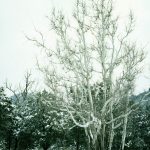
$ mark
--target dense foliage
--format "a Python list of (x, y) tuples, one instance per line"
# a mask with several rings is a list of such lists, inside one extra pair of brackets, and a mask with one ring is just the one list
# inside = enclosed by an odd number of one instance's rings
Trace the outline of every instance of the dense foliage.
[[(18, 96), (18, 101), (14, 97), (10, 99), (4, 93), (4, 88), (0, 88), (0, 150), (20, 150), (41, 149), (46, 150), (51, 149), (55, 150), (62, 149), (68, 149), (72, 150), (74, 149), (78, 150), (87, 149), (87, 145), (86, 136), (83, 128), (75, 126), (70, 118), (70, 116), (62, 110), (60, 110), (54, 105), (55, 97), (51, 94), (45, 91), (40, 92), (32, 94), (28, 94), (23, 102), (22, 95)], [(125, 150), (150, 150), (150, 145), (149, 141), (150, 137), (150, 106), (148, 102), (141, 105), (137, 106), (135, 111), (131, 114), (129, 118)], [(119, 137), (120, 139), (122, 130), (119, 127), (115, 135), (116, 136), (113, 147), (114, 150), (119, 150), (120, 148)]]

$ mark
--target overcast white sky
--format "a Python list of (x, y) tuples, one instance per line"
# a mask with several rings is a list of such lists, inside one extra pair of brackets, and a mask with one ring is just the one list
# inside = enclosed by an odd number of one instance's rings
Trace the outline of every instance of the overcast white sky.
[[(65, 10), (65, 13), (70, 13), (73, 6), (74, 0), (0, 0), (0, 86), (2, 86), (6, 80), (6, 79), (13, 84), (16, 85), (23, 79), (24, 74), (27, 70), (31, 69), (34, 77), (38, 77), (39, 75), (35, 65), (36, 61), (35, 56), (40, 54), (39, 50), (28, 41), (27, 41), (23, 33), (30, 35), (34, 34), (34, 26), (41, 30), (47, 28), (47, 20), (45, 16), (49, 15), (50, 11), (54, 5), (56, 8)], [(150, 49), (149, 51), (150, 45), (150, 0), (116, 0), (116, 6), (117, 10), (123, 19), (128, 13), (131, 8), (135, 14), (136, 20), (136, 28), (134, 36), (134, 39), (138, 41), (139, 46), (143, 45), (147, 45), (145, 51), (149, 52), (146, 62), (145, 67), (148, 68), (148, 63), (150, 67), (150, 63)], [(137, 84), (136, 93), (140, 92), (150, 87), (150, 81), (143, 76), (148, 76), (148, 72), (147, 69), (144, 69), (144, 74), (137, 80)]]

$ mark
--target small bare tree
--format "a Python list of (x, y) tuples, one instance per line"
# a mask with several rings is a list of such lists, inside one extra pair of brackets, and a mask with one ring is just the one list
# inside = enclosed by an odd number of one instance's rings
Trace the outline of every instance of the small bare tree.
[(32, 73), (28, 72), (26, 73), (24, 79), (25, 77), (25, 84), (22, 88), (19, 84), (19, 90), (17, 90), (13, 89), (12, 85), (7, 82), (5, 83), (6, 87), (6, 89), (7, 89), (12, 93), (16, 100), (16, 102), (18, 102), (21, 96), (21, 98), (24, 102), (26, 100), (30, 90), (31, 90), (31, 89), (33, 85), (34, 81), (31, 80), (31, 74)]
[[(130, 41), (129, 37), (133, 30), (134, 26), (134, 19), (131, 12), (129, 16), (129, 22), (125, 26), (125, 30), (120, 31), (119, 21), (119, 17), (114, 15), (113, 0), (76, 0), (75, 9), (69, 22), (62, 12), (53, 10), (52, 14), (49, 18), (51, 25), (57, 36), (57, 40), (56, 49), (50, 49), (44, 41), (43, 34), (38, 32), (41, 38), (41, 41), (36, 39), (28, 38), (30, 40), (36, 43), (37, 45), (45, 50), (49, 63), (48, 65), (40, 68), (45, 75), (46, 83), (50, 89), (56, 96), (56, 103), (59, 103), (60, 109), (68, 112), (76, 125), (84, 128), (89, 141), (89, 149), (91, 149), (91, 144), (94, 150), (100, 150), (112, 149), (114, 137), (116, 130), (119, 126), (123, 126), (121, 150), (124, 150), (125, 145), (126, 131), (129, 114), (132, 112), (133, 107), (129, 106), (130, 98), (133, 93), (136, 76), (139, 72), (139, 65), (143, 58), (143, 50), (137, 48), (136, 43)], [(95, 82), (102, 84), (102, 89), (101, 96), (99, 96), (100, 90), (99, 84), (94, 87)], [(106, 128), (109, 129), (108, 136), (106, 136)], [(119, 109), (120, 113), (114, 113)], [(72, 92), (69, 91), (71, 86)], [(109, 140), (108, 144), (105, 143)]]

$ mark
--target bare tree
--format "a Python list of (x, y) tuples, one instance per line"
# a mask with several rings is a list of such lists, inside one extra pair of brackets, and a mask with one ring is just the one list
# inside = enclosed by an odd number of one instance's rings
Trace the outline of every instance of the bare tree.
[[(112, 148), (114, 137), (116, 130), (119, 126), (123, 126), (122, 137), (122, 142), (121, 149), (124, 150), (126, 134), (126, 129), (129, 115), (132, 111), (133, 107), (129, 107), (130, 98), (133, 93), (136, 76), (139, 72), (139, 65), (144, 57), (142, 49), (137, 48), (136, 43), (130, 41), (129, 37), (134, 28), (134, 18), (132, 13), (130, 13), (128, 22), (123, 31), (120, 31), (120, 27), (119, 22), (119, 17), (114, 15), (113, 0), (77, 0), (73, 14), (69, 21), (61, 11), (56, 12), (54, 8), (52, 16), (48, 17), (50, 21), (52, 29), (54, 30), (57, 36), (57, 40), (56, 49), (52, 49), (47, 46), (48, 44), (44, 42), (44, 37), (41, 32), (37, 31), (41, 38), (41, 42), (39, 39), (26, 37), (31, 41), (35, 42), (37, 46), (44, 49), (48, 59), (49, 64), (39, 68), (44, 73), (47, 85), (57, 98), (55, 103), (59, 103), (60, 109), (68, 112), (76, 125), (84, 128), (89, 141), (89, 149), (91, 149), (91, 145), (96, 150), (103, 150), (107, 149), (111, 150)], [(94, 91), (94, 95), (92, 94), (94, 83), (102, 83), (102, 96), (99, 96), (100, 90), (100, 86), (95, 86)], [(106, 129), (109, 125), (109, 136), (106, 138)], [(119, 114), (114, 112), (120, 109)], [(72, 92), (70, 92), (70, 87), (72, 87)], [(107, 145), (105, 142), (109, 141)]]
[(34, 81), (31, 80), (31, 73), (30, 72), (26, 72), (24, 79), (25, 77), (25, 84), (22, 88), (19, 84), (19, 90), (17, 90), (13, 89), (12, 85), (10, 84), (6, 81), (6, 83), (5, 84), (7, 89), (11, 92), (12, 92), (13, 95), (18, 102), (20, 98), (20, 96), (23, 98), (21, 98), (24, 102), (26, 100), (30, 90), (31, 90), (31, 89), (33, 85)]

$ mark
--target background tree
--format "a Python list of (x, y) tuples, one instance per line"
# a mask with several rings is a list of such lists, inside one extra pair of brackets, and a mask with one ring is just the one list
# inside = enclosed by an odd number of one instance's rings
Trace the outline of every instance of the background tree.
[[(150, 115), (150, 110), (149, 112), (150, 105), (148, 105), (148, 102), (138, 106), (138, 110), (133, 113), (129, 119), (128, 129), (127, 136), (128, 150), (134, 149), (141, 150), (149, 150), (150, 148), (149, 140), (148, 140), (150, 137), (149, 131), (150, 133), (150, 123), (149, 119)], [(146, 98), (149, 99), (149, 97)]]
[(31, 91), (31, 87), (32, 89), (33, 82), (31, 79), (31, 73), (27, 72), (25, 75), (25, 82), (23, 86), (19, 86), (19, 90), (14, 90), (12, 86), (6, 82), (6, 88), (10, 91), (12, 92), (13, 96), (11, 97), (13, 105), (14, 105), (14, 109), (13, 111), (14, 117), (13, 121), (14, 123), (13, 132), (12, 130), (13, 136), (13, 141), (11, 146), (14, 150), (32, 148), (34, 145), (34, 139), (32, 138), (32, 134), (30, 130), (27, 131), (26, 128), (26, 123), (28, 119), (28, 116), (30, 116), (31, 107), (29, 106), (32, 105), (33, 98), (33, 94)]
[(14, 108), (11, 101), (11, 99), (10, 99), (6, 96), (4, 92), (4, 88), (2, 86), (0, 89), (0, 139), (2, 143), (3, 147), (0, 149), (4, 149), (9, 150), (11, 149), (12, 139), (13, 121), (14, 118), (13, 111)]
[(42, 150), (46, 150), (57, 143), (59, 138), (61, 138), (63, 125), (61, 122), (62, 117), (59, 112), (52, 107), (51, 102), (55, 100), (54, 97), (45, 91), (41, 92), (40, 92), (35, 95), (35, 101), (36, 102), (32, 103), (32, 118), (29, 119), (28, 123), (27, 123), (32, 130), (33, 130), (33, 134), (36, 140), (37, 145), (38, 145), (44, 149)]

